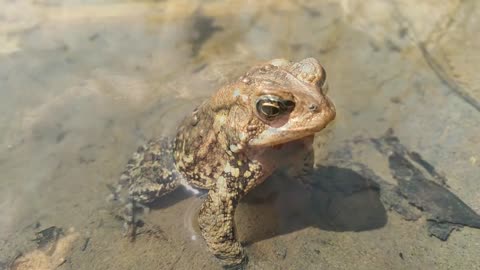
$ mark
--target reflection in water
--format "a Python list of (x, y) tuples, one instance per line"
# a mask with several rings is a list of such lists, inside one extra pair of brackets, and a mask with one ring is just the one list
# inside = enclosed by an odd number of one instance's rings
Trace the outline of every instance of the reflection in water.
[[(332, 97), (338, 110), (337, 122), (329, 131), (332, 136), (317, 148), (316, 159), (321, 165), (315, 173), (316, 187), (309, 198), (302, 189), (279, 172), (249, 197), (237, 212), (240, 238), (247, 242), (251, 265), (260, 269), (467, 269), (480, 264), (478, 255), (479, 231), (465, 228), (443, 243), (425, 233), (425, 226), (430, 226), (430, 233), (439, 236), (458, 224), (475, 227), (479, 210), (480, 119), (478, 113), (480, 90), (477, 73), (480, 56), (477, 52), (480, 45), (477, 1), (448, 0), (439, 5), (436, 1), (395, 0), (295, 1), (126, 1), (0, 1), (0, 234), (0, 268), (6, 268), (18, 254), (37, 254), (39, 259), (54, 254), (66, 259), (60, 267), (67, 269), (213, 269), (217, 266), (201, 242), (190, 240), (192, 226), (185, 227), (184, 217), (194, 215), (196, 200), (180, 192), (161, 200), (145, 218), (144, 234), (134, 244), (123, 240), (120, 223), (111, 216), (104, 199), (108, 192), (104, 184), (115, 183), (132, 151), (148, 138), (173, 134), (178, 121), (218, 87), (254, 63), (277, 57), (292, 59), (318, 58), (327, 70)], [(439, 184), (418, 161), (386, 143), (379, 149), (368, 143), (359, 143), (356, 138), (381, 138), (389, 128), (394, 128), (396, 136), (408, 152), (417, 154), (445, 176), (446, 182)], [(73, 226), (76, 237), (67, 238), (66, 252), (48, 253), (36, 249), (35, 233), (54, 226), (68, 232)], [(432, 227), (432, 221), (440, 221), (439, 227)]]

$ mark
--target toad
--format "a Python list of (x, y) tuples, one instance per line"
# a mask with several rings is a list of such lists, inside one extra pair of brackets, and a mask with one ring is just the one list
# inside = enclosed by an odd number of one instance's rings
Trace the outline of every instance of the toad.
[(115, 192), (115, 197), (119, 199), (122, 192), (127, 204), (124, 215), (129, 233), (134, 236), (137, 220), (135, 211), (182, 185), (191, 190), (204, 189), (208, 192), (198, 214), (198, 221), (201, 233), (209, 249), (226, 267), (244, 265), (247, 257), (236, 236), (234, 217), (235, 210), (240, 200), (250, 191), (265, 180), (275, 169), (290, 166), (295, 177), (308, 186), (305, 175), (313, 168), (313, 150), (312, 146), (314, 134), (325, 128), (335, 117), (335, 108), (332, 102), (326, 95), (327, 88), (325, 71), (316, 59), (308, 58), (298, 62), (292, 62), (282, 59), (275, 59), (252, 68), (240, 78), (221, 88), (209, 99), (196, 108), (179, 126), (176, 137), (170, 140), (164, 138), (151, 141), (137, 150), (129, 161)]

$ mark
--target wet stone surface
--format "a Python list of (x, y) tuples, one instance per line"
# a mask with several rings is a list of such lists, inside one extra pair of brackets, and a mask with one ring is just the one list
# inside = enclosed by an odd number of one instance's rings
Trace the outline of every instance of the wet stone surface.
[[(477, 75), (480, 45), (477, 1), (415, 1), (411, 0), (325, 1), (317, 3), (310, 1), (126, 1), (0, 1), (0, 210), (0, 268), (27, 269), (33, 265), (49, 269), (220, 269), (199, 236), (195, 219), (201, 200), (180, 189), (154, 205), (144, 221), (152, 226), (133, 243), (122, 238), (122, 224), (112, 216), (105, 198), (134, 150), (149, 138), (173, 135), (180, 120), (220, 86), (238, 77), (252, 64), (279, 57), (294, 60), (316, 57), (328, 73), (329, 93), (337, 108), (336, 122), (316, 138), (314, 189), (310, 197), (282, 172), (278, 172), (244, 199), (236, 214), (239, 238), (250, 257), (249, 265), (254, 269), (467, 269), (480, 264), (480, 220), (480, 82)], [(36, 234), (47, 228), (63, 228), (63, 234), (48, 234)], [(42, 249), (32, 239), (50, 239)]]

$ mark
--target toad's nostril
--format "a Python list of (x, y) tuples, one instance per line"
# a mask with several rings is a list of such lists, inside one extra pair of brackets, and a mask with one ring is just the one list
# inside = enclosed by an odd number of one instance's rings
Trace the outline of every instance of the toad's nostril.
[(318, 107), (316, 104), (311, 104), (308, 106), (308, 110), (312, 112), (313, 112), (317, 111)]

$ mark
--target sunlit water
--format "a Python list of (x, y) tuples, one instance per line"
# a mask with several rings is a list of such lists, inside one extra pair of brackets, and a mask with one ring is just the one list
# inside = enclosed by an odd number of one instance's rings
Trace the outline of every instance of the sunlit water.
[[(327, 70), (331, 97), (337, 106), (337, 120), (317, 141), (318, 184), (311, 197), (281, 174), (275, 176), (244, 200), (237, 212), (238, 234), (249, 255), (251, 269), (473, 269), (480, 267), (480, 230), (467, 227), (454, 231), (445, 242), (429, 235), (427, 219), (431, 219), (435, 209), (404, 208), (414, 204), (437, 205), (410, 186), (401, 187), (402, 157), (422, 170), (412, 172), (423, 175), (465, 203), (471, 216), (480, 212), (480, 84), (477, 73), (480, 62), (480, 11), (476, 1), (443, 1), (383, 0), (303, 1), (54, 1), (16, 1), (2, 0), (0, 6), (0, 268), (7, 268), (16, 258), (15, 269), (26, 269), (36, 262), (47, 269), (220, 269), (198, 234), (195, 218), (201, 199), (181, 190), (159, 202), (144, 219), (156, 229), (140, 235), (133, 244), (122, 237), (122, 223), (113, 216), (105, 199), (109, 192), (106, 184), (115, 184), (129, 157), (138, 145), (153, 137), (172, 135), (179, 120), (220, 86), (242, 73), (250, 65), (273, 58), (302, 59), (306, 57), (316, 57)], [(62, 228), (64, 236), (55, 251), (37, 251), (36, 233), (52, 226)], [(402, 147), (382, 139), (390, 128)], [(392, 197), (397, 185), (408, 199)], [(417, 152), (428, 165), (415, 160)]]

